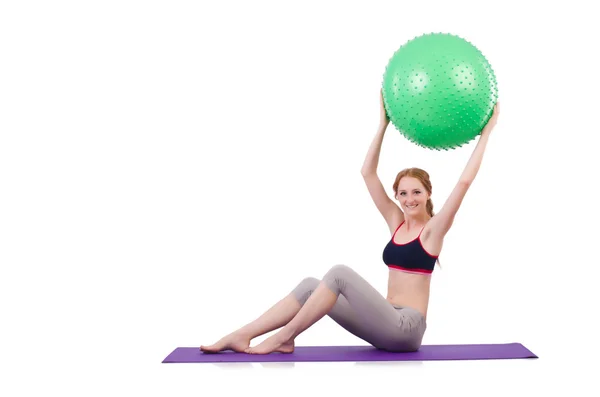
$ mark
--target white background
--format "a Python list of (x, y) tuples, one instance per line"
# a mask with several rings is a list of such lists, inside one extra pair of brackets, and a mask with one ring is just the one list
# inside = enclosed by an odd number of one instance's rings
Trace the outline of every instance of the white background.
[[(554, 391), (592, 396), (599, 389), (590, 369), (596, 365), (597, 260), (597, 157), (598, 26), (586, 2), (555, 3), (458, 1), (368, 2), (162, 1), (43, 2), (7, 1), (0, 6), (0, 260), (2, 395), (201, 395), (219, 391), (239, 395), (253, 390), (262, 395), (432, 395), (436, 394), (499, 395)], [(497, 74), (502, 112), (479, 173), (460, 210), (433, 277), (426, 344), (521, 342), (541, 358), (536, 360), (400, 363), (309, 363), (265, 365), (160, 364), (175, 347), (208, 344), (258, 316), (307, 276), (321, 277), (334, 264), (348, 264), (385, 294), (388, 272), (380, 257), (390, 233), (367, 193), (359, 171), (379, 121), (378, 96), (384, 69), (393, 52), (406, 41), (428, 32), (448, 32), (466, 38), (483, 51)], [(407, 142), (390, 124), (383, 143), (379, 174), (389, 194), (396, 173), (407, 166), (422, 167), (432, 175), (434, 210), (441, 209), (477, 142), (446, 152), (429, 151)], [(295, 340), (298, 345), (364, 344), (326, 317)]]

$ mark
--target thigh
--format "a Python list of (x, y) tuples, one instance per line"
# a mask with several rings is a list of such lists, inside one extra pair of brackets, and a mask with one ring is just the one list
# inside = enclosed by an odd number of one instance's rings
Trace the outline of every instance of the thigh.
[(377, 346), (398, 337), (399, 325), (402, 319), (399, 311), (365, 279), (352, 269), (343, 265), (335, 265), (324, 278), (325, 283), (338, 283), (340, 291), (338, 300), (329, 314), (332, 319), (355, 335)]

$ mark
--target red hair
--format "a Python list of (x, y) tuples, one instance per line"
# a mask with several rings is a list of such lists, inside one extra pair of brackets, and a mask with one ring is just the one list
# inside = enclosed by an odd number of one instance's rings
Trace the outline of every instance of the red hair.
[[(432, 186), (429, 175), (426, 171), (422, 170), (423, 169), (412, 167), (414, 168), (408, 168), (403, 170), (398, 173), (394, 182), (393, 187), (394, 194), (397, 195), (397, 190), (400, 180), (404, 177), (412, 177), (418, 179), (423, 185), (425, 189), (431, 197), (432, 191)], [(430, 197), (427, 201), (426, 206), (427, 213), (432, 217), (434, 216), (433, 208), (433, 204)]]

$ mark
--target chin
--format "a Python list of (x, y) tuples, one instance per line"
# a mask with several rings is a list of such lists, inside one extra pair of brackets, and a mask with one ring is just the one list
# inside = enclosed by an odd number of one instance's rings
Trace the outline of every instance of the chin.
[(425, 207), (421, 208), (421, 205), (417, 206), (419, 207), (413, 209), (405, 208), (405, 213), (410, 214), (414, 216), (419, 216), (426, 215)]

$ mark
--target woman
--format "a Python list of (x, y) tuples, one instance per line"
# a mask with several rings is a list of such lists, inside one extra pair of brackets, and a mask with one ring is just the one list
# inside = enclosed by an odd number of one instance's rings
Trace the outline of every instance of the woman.
[[(431, 274), (442, 248), (443, 242), (466, 193), (478, 172), (490, 134), (497, 121), (499, 109), (497, 104), (492, 116), (482, 131), (477, 144), (459, 180), (441, 210), (434, 216), (431, 198), (432, 189), (428, 174), (424, 171), (416, 168), (405, 169), (397, 175), (393, 188), (398, 205), (388, 197), (376, 172), (383, 138), (389, 122), (380, 92), (380, 125), (369, 149), (361, 171), (369, 192), (375, 204), (387, 223), (391, 237), (383, 252), (383, 259), (389, 270), (387, 298), (383, 296), (352, 269), (344, 265), (335, 265), (319, 280), (315, 278), (305, 278), (285, 297), (254, 321), (226, 336), (213, 345), (199, 347), (203, 352), (210, 353), (226, 350), (256, 354), (267, 354), (272, 352), (291, 353), (294, 349), (294, 339), (326, 314), (351, 333), (379, 349), (398, 352), (414, 351), (419, 349), (425, 332), (430, 289)], [(254, 347), (249, 347), (252, 339), (281, 327), (279, 331)]]

